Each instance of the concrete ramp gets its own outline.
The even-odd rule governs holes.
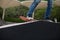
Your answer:
[[[56,0],[55,3],[56,6],[60,6],[60,0]]]
[[[60,38],[60,24],[58,23],[54,23],[43,21],[35,21],[37,22],[33,22],[22,24],[17,25],[3,28],[0,28],[0,40],[59,40]]]
[[[37,9],[42,8],[46,8],[47,6],[47,1],[41,1],[37,7],[36,6]],[[21,5],[27,6],[25,7],[30,7],[30,5],[31,5],[33,1],[23,1],[22,0]]]

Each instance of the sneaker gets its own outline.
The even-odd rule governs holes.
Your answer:
[[[20,16],[19,18],[23,20],[24,21],[32,21],[33,18],[29,17]]]
[[[52,20],[48,20],[46,21],[53,22]]]
[[[53,22],[52,20],[51,20],[46,20],[44,21]]]
[[[30,17],[27,16],[28,19],[33,20],[33,19],[34,18]]]

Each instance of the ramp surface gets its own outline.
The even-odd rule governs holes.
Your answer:
[[[60,38],[60,24],[58,23],[53,23],[42,21],[37,21],[35,22],[29,23],[21,25],[17,25],[10,27],[0,29],[0,40],[59,40]]]

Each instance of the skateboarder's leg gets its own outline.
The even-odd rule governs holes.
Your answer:
[[[53,21],[49,19],[50,17],[52,6],[52,1],[54,0],[48,0],[48,2],[47,6],[48,4],[47,8],[44,18],[46,21],[53,22]]]
[[[35,9],[40,2],[42,0],[34,0],[34,1],[30,7],[30,8],[27,14],[28,17],[32,17],[32,14]]]
[[[48,2],[47,6],[48,4],[47,8],[44,18],[45,19],[49,19],[51,13],[52,5],[52,0],[48,0]]]
[[[42,0],[34,0],[34,1],[31,5],[28,12],[27,13],[27,17],[21,16],[20,17],[22,20],[27,21],[31,19],[33,19],[32,16],[33,12],[37,6],[40,2]]]

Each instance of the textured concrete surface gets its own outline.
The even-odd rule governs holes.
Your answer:
[[[18,1],[14,0],[0,0],[0,6],[4,8],[5,7],[12,7],[16,6],[23,5],[27,7],[31,7],[30,6],[33,1],[23,1],[23,4]],[[41,2],[37,7],[38,8],[42,8],[47,6],[47,2],[45,1],[46,2],[42,1]],[[60,6],[60,0],[56,0],[54,3],[55,5]]]

